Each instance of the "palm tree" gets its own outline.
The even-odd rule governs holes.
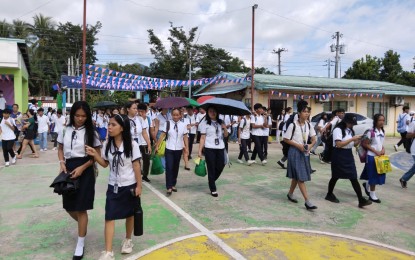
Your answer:
[[[11,37],[10,36],[11,30],[11,26],[5,19],[2,21],[0,21],[0,37],[7,38]]]
[[[29,36],[30,32],[31,25],[21,20],[13,20],[12,31],[12,33],[13,37],[23,39],[25,39]]]

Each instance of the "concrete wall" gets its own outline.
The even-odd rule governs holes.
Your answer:
[[[18,47],[16,42],[0,41],[0,67],[9,68],[19,68],[19,52]]]

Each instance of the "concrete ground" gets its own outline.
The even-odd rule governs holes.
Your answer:
[[[298,205],[290,202],[285,198],[291,181],[285,177],[286,171],[281,169],[276,163],[281,156],[281,144],[270,143],[267,166],[255,165],[249,166],[238,164],[236,160],[239,145],[231,143],[230,148],[231,168],[226,167],[218,183],[219,198],[210,197],[206,177],[199,177],[181,167],[177,187],[179,191],[169,198],[165,198],[164,175],[150,176],[151,184],[143,187],[142,201],[144,213],[144,236],[132,238],[135,245],[132,255],[120,256],[120,245],[124,235],[124,221],[117,221],[114,242],[114,249],[117,259],[136,259],[140,257],[144,259],[231,259],[311,259],[324,258],[339,259],[344,258],[363,259],[415,259],[415,181],[409,181],[407,190],[400,187],[399,180],[404,171],[397,168],[387,175],[387,184],[377,188],[377,195],[382,200],[382,204],[373,204],[363,209],[357,208],[357,198],[348,180],[340,180],[334,190],[341,203],[334,204],[324,200],[331,172],[329,164],[321,164],[316,156],[311,157],[312,167],[317,170],[307,188],[311,199],[319,208],[314,211],[306,211],[299,189],[294,194],[299,200]],[[62,210],[61,198],[48,187],[58,172],[57,151],[40,152],[40,158],[33,159],[26,156],[14,166],[0,169],[0,259],[71,259],[76,242],[78,225]],[[94,210],[90,211],[85,259],[97,259],[104,247],[104,218],[105,194],[109,169],[101,169],[97,180]],[[392,146],[398,139],[388,138],[386,146],[388,154],[392,154],[400,168],[407,168],[412,165],[410,157],[405,152],[395,153]],[[357,162],[358,173],[362,170],[363,164]],[[4,165],[2,157],[0,163]]]

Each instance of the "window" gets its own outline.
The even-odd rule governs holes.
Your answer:
[[[330,102],[324,103],[323,107],[323,111],[327,112],[328,111],[333,111],[341,108],[345,110],[346,112],[348,109],[348,101],[333,101],[335,102]]]
[[[373,119],[373,117],[374,115],[379,113],[384,115],[385,117],[385,125],[389,124],[388,123],[388,119],[389,103],[375,102],[367,102],[367,117],[371,119]]]

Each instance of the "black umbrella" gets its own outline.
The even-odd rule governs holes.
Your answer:
[[[94,107],[97,108],[101,108],[116,107],[118,106],[118,104],[114,102],[110,101],[99,101],[101,102],[97,102]]]
[[[231,99],[223,98],[214,98],[206,100],[199,106],[205,109],[206,109],[211,106],[215,107],[218,113],[225,115],[250,115],[251,113],[244,103],[243,102]]]
[[[166,109],[173,108],[178,108],[188,106],[190,105],[190,103],[186,98],[180,97],[169,97],[161,99],[159,101],[158,100],[154,106],[157,108],[168,108]]]

